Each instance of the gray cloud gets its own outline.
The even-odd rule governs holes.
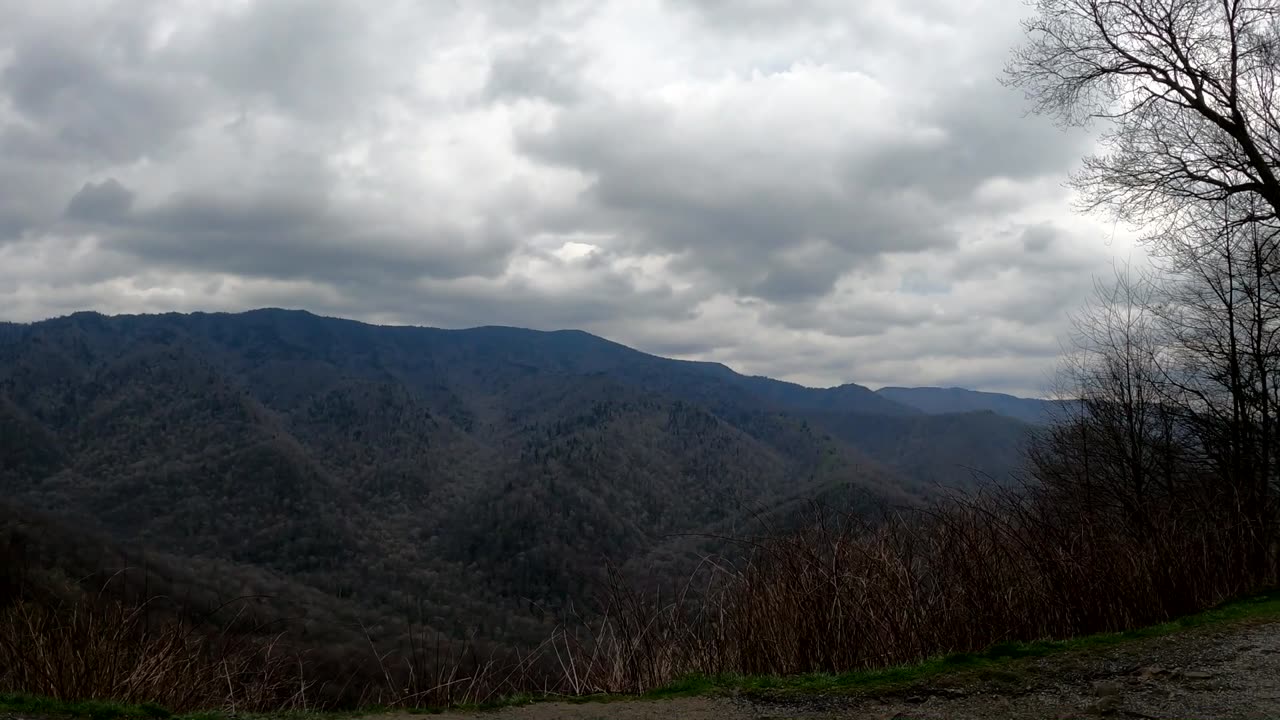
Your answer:
[[[554,37],[544,37],[518,43],[513,47],[500,51],[491,63],[485,93],[492,100],[539,98],[560,105],[570,104],[581,97],[582,90],[577,77],[584,60],[566,42]]]
[[[327,206],[323,199],[290,197],[220,198],[209,195],[179,196],[121,226],[112,229],[110,247],[148,261],[175,267],[272,278],[322,280],[340,285],[355,284],[376,286],[387,281],[424,277],[447,278],[500,275],[518,240],[495,218],[474,229],[445,225],[423,228],[379,227],[377,218],[348,217]]]
[[[175,48],[172,55],[184,59],[194,71],[208,73],[209,78],[247,104],[262,99],[288,110],[303,113],[315,119],[362,109],[377,89],[398,79],[384,75],[394,69],[391,63],[379,62],[391,48],[379,47],[374,21],[378,14],[362,3],[339,1],[319,5],[299,0],[277,0],[247,4],[243,10],[221,14],[212,30],[204,34],[189,48]]]
[[[975,280],[991,278],[1009,270],[1046,279],[1081,277],[1086,281],[1091,273],[1106,270],[1106,257],[1099,253],[1085,251],[1089,238],[1075,236],[1049,222],[1027,225],[1019,225],[989,234],[967,248],[955,258],[952,272],[956,278]]]
[[[122,219],[132,208],[134,194],[113,177],[98,183],[88,182],[73,196],[67,206],[66,215],[76,220],[95,221],[112,221]]]
[[[615,231],[620,247],[655,249],[682,255],[681,267],[713,273],[732,291],[774,300],[825,294],[842,273],[885,252],[942,249],[954,244],[943,209],[912,188],[879,188],[873,184],[851,185],[830,176],[825,151],[787,153],[786,138],[753,133],[727,138],[715,121],[734,122],[730,115],[712,118],[704,126],[684,127],[660,106],[616,104],[568,109],[552,132],[523,138],[523,149],[541,160],[573,168],[592,180],[569,221],[580,223],[575,229]]]
[[[93,4],[0,0],[0,302],[11,319],[33,319],[84,308],[130,312],[288,306],[384,322],[445,325],[512,324],[543,328],[578,327],[647,349],[812,383],[971,384],[1032,392],[1050,369],[1066,320],[1112,252],[1093,221],[1072,215],[1060,182],[1092,140],[1023,114],[1023,100],[994,81],[1019,29],[1003,1],[848,4],[832,0],[659,3],[485,0],[472,3],[260,0],[236,4],[114,0]]]
[[[4,88],[11,107],[28,123],[27,128],[38,128],[55,147],[88,163],[111,164],[130,162],[146,152],[159,150],[185,120],[182,91],[162,73],[146,74],[110,63],[108,52],[95,55],[60,38],[33,38],[13,49],[13,58],[0,75],[0,87]]]
[[[1040,253],[1047,251],[1059,234],[1052,225],[1047,223],[1043,223],[1026,228],[1021,235],[1022,245],[1027,252]]]

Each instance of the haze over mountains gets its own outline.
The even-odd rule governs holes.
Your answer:
[[[943,414],[987,411],[1033,423],[1051,422],[1054,418],[1055,402],[1039,399],[1023,398],[1001,393],[984,392],[954,387],[949,388],[927,387],[910,388],[898,387],[885,387],[876,391],[880,396],[929,414]]]
[[[261,310],[238,314],[177,314],[109,317],[89,312],[31,324],[0,324],[0,492],[12,502],[126,546],[160,549],[173,565],[234,578],[246,591],[268,585],[318,618],[394,618],[415,614],[446,633],[473,632],[498,641],[537,636],[529,607],[555,608],[589,599],[609,561],[639,576],[680,577],[712,535],[758,532],[762,523],[785,523],[805,501],[815,499],[848,508],[921,503],[941,486],[965,485],[977,471],[1000,479],[1015,470],[1032,421],[1042,418],[1045,402],[958,390],[843,387],[817,389],[736,373],[722,365],[660,358],[578,331],[542,332],[497,326],[462,330],[375,326],[296,311]]]

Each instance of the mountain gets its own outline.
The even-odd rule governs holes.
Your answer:
[[[390,635],[411,617],[449,636],[475,635],[501,642],[538,638],[547,627],[529,607],[553,610],[588,603],[610,563],[654,581],[682,578],[702,552],[720,549],[708,536],[735,535],[790,521],[805,500],[817,498],[857,510],[870,504],[908,505],[923,502],[935,484],[966,483],[968,466],[1001,473],[1027,426],[993,414],[982,423],[931,415],[855,384],[822,390],[736,373],[722,365],[658,358],[579,331],[540,332],[503,326],[458,330],[376,326],[293,311],[261,310],[238,314],[177,314],[109,317],[88,312],[31,324],[0,324],[0,491],[9,501],[125,547],[162,549],[171,567],[198,566],[252,595],[266,582],[285,595],[282,607],[306,603],[309,615]]]
[[[882,416],[828,414],[814,417],[815,424],[840,441],[849,444],[930,494],[940,489],[963,489],[988,480],[1003,484],[1014,478],[1023,466],[1026,443],[1033,435],[1035,425],[988,411],[949,414]]]
[[[911,388],[901,387],[885,387],[875,392],[882,398],[927,414],[944,414],[988,411],[1027,422],[1039,424],[1051,421],[1056,405],[1054,401],[1019,397],[999,393],[983,392],[954,387],[950,388],[926,387]]]

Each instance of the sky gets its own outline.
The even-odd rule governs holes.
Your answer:
[[[0,320],[32,321],[82,310],[128,313],[286,307],[386,324],[579,328],[658,355],[722,362],[740,371],[815,385],[954,385],[1038,396],[1050,384],[1075,311],[1116,262],[1137,254],[1125,228],[1077,211],[1064,181],[1095,145],[1088,129],[1065,129],[1032,114],[1022,93],[999,82],[1026,7],[1015,0],[415,0],[219,0],[0,0],[0,303]]]

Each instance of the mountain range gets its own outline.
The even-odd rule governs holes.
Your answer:
[[[447,635],[476,635],[499,643],[526,640],[546,630],[540,614],[589,603],[610,565],[654,582],[681,578],[703,553],[723,549],[716,538],[760,532],[791,522],[810,500],[854,510],[923,503],[942,486],[967,486],[977,474],[1003,479],[1017,471],[1022,445],[1049,403],[957,389],[839,387],[819,389],[737,373],[720,364],[659,358],[580,331],[542,332],[501,326],[458,330],[378,326],[271,308],[238,314],[74,315],[30,324],[0,323],[0,491],[11,505],[0,516],[12,533],[81,533],[116,545],[111,561],[148,552],[173,585],[223,588],[218,593],[271,595],[284,611],[322,625],[388,633],[409,617]],[[42,562],[80,573],[87,562],[81,549],[74,563],[48,549]],[[37,542],[30,545],[83,548],[87,542]]]
[[[881,396],[900,404],[908,406],[922,412],[935,415],[989,411],[1004,416],[1035,424],[1053,422],[1059,407],[1058,401],[1017,397],[1007,394],[977,391],[955,387],[946,388],[932,387],[886,387],[875,391]]]

